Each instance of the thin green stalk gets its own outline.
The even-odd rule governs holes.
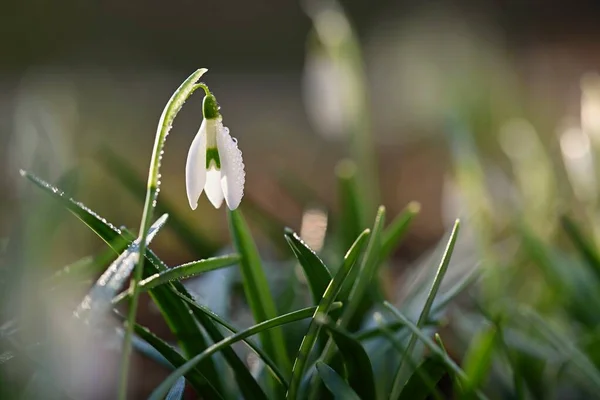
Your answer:
[[[455,223],[439,267],[421,313],[416,324],[417,328],[421,329],[428,319],[432,305],[447,270],[457,237],[460,224],[458,219]],[[405,361],[407,357],[411,357],[417,341],[417,335],[412,334],[406,349],[407,356],[403,358],[397,370],[389,400],[394,400],[398,398],[401,392],[404,383],[402,378],[405,370]]]
[[[130,361],[131,344],[139,299],[139,284],[143,275],[143,267],[146,249],[146,236],[151,223],[160,185],[159,172],[165,140],[172,126],[175,117],[189,96],[199,87],[196,83],[207,70],[199,69],[187,78],[175,92],[167,103],[159,120],[149,171],[146,197],[141,221],[139,234],[140,244],[137,264],[134,271],[134,275],[130,285],[132,293],[122,350],[121,369],[118,393],[118,399],[126,400],[127,393],[128,373]]]

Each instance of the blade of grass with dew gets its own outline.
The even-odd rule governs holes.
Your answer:
[[[424,305],[417,322],[417,327],[420,328],[425,324],[429,316],[430,311],[442,281],[449,265],[451,256],[456,242],[460,224],[457,219],[454,225],[445,251]],[[396,400],[399,396],[404,384],[403,380],[405,369],[404,358],[397,370],[390,396],[390,400]],[[407,346],[407,357],[412,357],[413,350],[417,340],[417,336],[413,334],[411,337]]]
[[[357,394],[364,399],[377,399],[375,384],[371,362],[365,350],[358,340],[357,340],[348,333],[338,328],[330,322],[327,322],[323,325],[337,346],[342,356],[350,385]]]
[[[139,237],[124,251],[118,257],[100,277],[76,309],[75,316],[83,320],[85,323],[93,326],[101,321],[112,308],[112,299],[118,291],[129,278],[140,256],[141,243]],[[166,213],[154,223],[150,228],[145,240],[149,244],[168,219]]]
[[[196,365],[208,358],[213,354],[222,350],[244,339],[269,329],[310,317],[314,314],[315,307],[311,307],[292,312],[257,324],[228,337],[221,341],[212,345],[202,353],[193,357],[167,377],[152,393],[148,399],[153,400],[162,399],[168,390],[180,376],[182,376],[192,369]]]
[[[428,349],[442,360],[447,367],[463,382],[466,382],[467,377],[464,371],[449,357],[447,353],[434,343],[427,335],[422,332],[422,330],[413,323],[391,304],[386,301],[382,304],[420,340],[421,340]],[[480,399],[488,399],[481,391],[475,391],[475,395]]]
[[[182,400],[183,398],[185,387],[185,379],[182,377],[180,377],[171,388],[167,394],[165,398],[165,400]]]
[[[359,271],[353,274],[348,280],[348,283],[343,286],[338,297],[339,300],[345,303],[345,307],[340,318],[337,322],[338,326],[345,328],[352,325],[353,321],[357,326],[362,318],[358,315],[360,311],[365,312],[372,303],[365,298],[365,294],[370,286],[375,275],[380,261],[379,256],[382,230],[385,223],[385,207],[380,206],[377,213],[364,256],[362,258],[359,268],[354,269]],[[326,363],[330,361],[335,353],[336,349],[331,338],[326,343],[323,350],[321,358]],[[314,399],[319,391],[316,379],[313,377],[313,386],[310,398]]]
[[[470,397],[472,392],[483,384],[491,368],[493,359],[492,357],[497,343],[497,330],[493,327],[484,329],[473,338],[469,347],[463,359],[462,365],[468,380],[463,385],[463,396]]]
[[[421,205],[416,202],[410,202],[400,214],[396,216],[389,226],[384,230],[381,241],[380,258],[382,262],[387,259],[397,247],[402,238],[403,238],[411,225],[414,219],[420,211]]]
[[[591,242],[587,240],[575,222],[571,218],[566,215],[562,215],[560,218],[561,225],[575,247],[592,270],[596,277],[600,279],[600,257],[597,251]]]
[[[317,340],[321,325],[315,319],[320,316],[327,315],[330,310],[332,304],[341,290],[353,267],[356,263],[367,239],[370,232],[368,229],[361,233],[345,255],[342,265],[337,272],[325,291],[321,300],[318,305],[310,324],[307,332],[302,341],[294,363],[290,385],[286,398],[292,400],[296,400],[299,387],[305,368],[308,357]]]
[[[316,368],[319,376],[325,385],[326,387],[337,400],[360,400],[361,398],[348,384],[343,378],[338,375],[336,371],[323,362],[319,361],[316,364]]]
[[[203,257],[213,256],[218,251],[218,244],[214,243],[210,238],[202,234],[192,226],[188,219],[179,212],[177,207],[172,204],[169,200],[163,197],[160,202],[156,204],[156,213],[168,213],[170,217],[169,227],[177,236],[192,254]],[[143,202],[146,185],[144,181],[125,158],[115,153],[110,149],[106,147],[101,150],[99,159],[103,168],[104,168],[116,178],[122,185],[126,189],[138,200]]]
[[[239,262],[239,256],[235,254],[221,256],[195,261],[177,266],[164,271],[162,271],[140,281],[140,291],[144,292],[163,284],[173,281],[191,278],[203,273],[210,271],[235,265]],[[131,295],[132,291],[128,290],[120,294],[113,300],[113,304],[117,304]]]
[[[169,284],[150,289],[150,296],[156,304],[167,324],[178,340],[186,356],[190,357],[203,351],[207,346],[201,331],[187,306],[176,296],[180,292],[190,296],[180,282],[174,281]],[[66,196],[64,192],[39,178],[22,170],[22,175],[33,183],[45,193],[61,204],[85,224],[110,247],[118,254],[117,240],[124,239],[129,246],[136,238],[126,230],[120,230],[82,204]],[[144,273],[149,277],[154,274],[168,269],[166,265],[148,248],[145,255],[146,260]],[[216,378],[213,382],[217,382],[216,371],[211,361],[205,363],[204,373],[209,379]],[[218,393],[211,393],[212,388],[205,386],[202,392],[207,396],[217,397]]]
[[[241,258],[240,265],[240,271],[243,278],[243,285],[247,301],[256,322],[262,322],[277,317],[277,310],[263,269],[258,251],[248,227],[240,210],[228,211],[229,224],[235,247]],[[276,361],[278,366],[287,374],[291,369],[291,362],[287,353],[283,332],[279,327],[274,329],[262,331],[260,336],[262,348]]]
[[[199,69],[190,75],[171,96],[164,109],[159,120],[149,168],[146,194],[138,236],[140,240],[140,253],[145,255],[146,243],[145,239],[153,217],[154,207],[156,206],[160,183],[160,166],[166,138],[172,127],[176,116],[189,96],[200,86],[207,91],[206,86],[196,84],[207,69]],[[128,374],[130,361],[131,339],[139,301],[139,283],[143,277],[144,257],[139,257],[131,283],[132,294],[129,306],[129,312],[122,349],[121,370],[118,391],[118,400],[125,400],[127,395]]]
[[[286,227],[285,234],[285,238],[304,271],[310,287],[313,298],[315,304],[318,304],[331,280],[331,274],[323,262],[311,248],[294,232],[290,229]]]

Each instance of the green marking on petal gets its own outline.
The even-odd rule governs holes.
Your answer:
[[[206,155],[206,168],[208,171],[211,167],[211,163],[217,170],[220,170],[221,166],[220,158],[219,153],[217,148],[207,148]]]

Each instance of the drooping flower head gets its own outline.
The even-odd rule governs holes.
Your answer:
[[[191,208],[196,209],[198,200],[203,190],[215,208],[219,208],[224,199],[229,209],[233,210],[238,207],[243,196],[245,177],[244,165],[241,152],[238,147],[236,139],[230,136],[229,129],[223,126],[218,104],[214,95],[207,90],[203,102],[203,120],[199,130],[192,143],[188,153],[186,165],[186,188],[188,200]]]

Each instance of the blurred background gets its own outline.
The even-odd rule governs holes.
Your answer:
[[[109,220],[136,227],[142,207],[101,167],[98,152],[105,146],[128,159],[141,176],[145,176],[158,117],[174,88],[197,67],[210,68],[205,79],[220,101],[226,124],[239,140],[246,160],[249,197],[293,227],[300,224],[301,208],[279,188],[280,174],[290,173],[307,184],[329,205],[335,205],[333,166],[345,153],[343,133],[343,99],[348,95],[334,86],[346,78],[329,65],[312,38],[311,8],[316,5],[265,0],[256,2],[235,2],[103,3],[5,1],[0,22],[3,30],[0,84],[1,137],[0,232],[8,237],[22,195],[18,168],[29,169],[54,183],[66,170],[77,167],[78,197]],[[512,118],[527,118],[543,140],[555,141],[556,129],[568,119],[579,120],[580,78],[599,64],[597,21],[600,5],[593,1],[559,2],[491,1],[347,1],[342,4],[354,28],[362,50],[370,129],[376,150],[383,204],[396,211],[412,200],[420,201],[424,209],[402,251],[412,258],[442,233],[441,204],[445,176],[450,172],[447,117],[459,111],[488,156],[499,153],[497,136],[502,126]],[[183,110],[168,141],[163,168],[163,196],[168,198],[203,230],[223,236],[222,212],[212,210],[206,201],[197,213],[186,210],[183,170],[188,147],[201,121],[200,95]],[[343,22],[325,19],[321,23],[327,35],[344,35]],[[99,244],[89,235],[79,235],[77,248],[84,254]],[[170,246],[174,262],[187,256]]]
[[[349,0],[338,3],[264,0],[248,2],[137,1],[63,2],[2,0],[0,26],[0,254],[3,268],[40,263],[51,271],[104,248],[102,243],[77,220],[44,205],[43,195],[18,175],[23,168],[61,187],[114,224],[138,228],[144,189],[128,183],[125,174],[145,181],[158,118],[174,89],[196,68],[209,68],[203,79],[219,99],[225,124],[239,141],[246,167],[246,194],[242,204],[266,258],[277,259],[283,225],[299,231],[315,216],[335,215],[339,209],[337,177],[358,166],[359,186],[366,194],[365,222],[370,226],[377,204],[385,204],[391,217],[412,201],[419,201],[422,210],[392,261],[399,275],[435,245],[457,217],[466,218],[462,248],[466,257],[497,260],[511,220],[522,217],[545,239],[553,234],[557,209],[567,209],[590,226],[594,241],[598,241],[596,163],[592,155],[600,134],[600,78],[595,73],[600,64],[600,3],[595,1],[547,2],[531,0],[429,1]],[[229,242],[225,213],[201,198],[197,211],[190,211],[185,197],[184,166],[188,148],[201,122],[201,95],[193,96],[183,109],[166,143],[160,200],[170,206],[205,239],[206,249],[191,250],[167,227],[152,246],[170,266],[211,254]],[[350,157],[355,164],[338,163]]]

